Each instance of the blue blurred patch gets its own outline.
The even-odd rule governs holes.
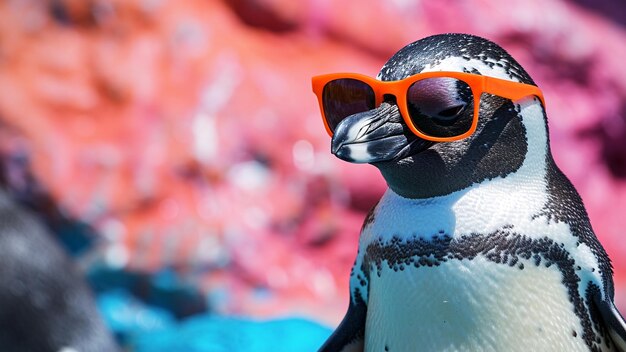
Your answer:
[[[127,291],[122,289],[118,289],[105,292],[101,294],[97,297],[97,303],[105,322],[114,334],[119,342],[125,345],[131,342],[134,336],[147,332],[161,332],[174,329],[176,325],[176,321],[172,313],[160,308],[148,306],[136,298]]]
[[[108,267],[104,265],[96,265],[89,269],[87,276],[89,283],[97,294],[105,294],[110,291],[123,290],[147,306],[158,307],[173,314],[178,320],[193,315],[208,312],[207,298],[191,283],[184,280],[171,268],[164,268],[155,273],[143,273]]]
[[[241,351],[252,352],[273,351],[271,352],[316,351],[330,334],[330,329],[305,319],[291,318],[264,321],[247,318],[218,316],[205,310],[195,309],[197,313],[190,315],[180,314],[189,311],[186,307],[192,302],[201,300],[201,293],[184,283],[173,271],[166,270],[153,274],[144,274],[101,268],[91,271],[89,278],[97,293],[97,303],[106,323],[126,350],[140,352],[236,352]],[[259,291],[260,296],[268,293]]]
[[[141,352],[236,352],[240,351],[253,352],[271,352],[316,351],[330,334],[331,330],[308,320],[293,318],[265,321],[260,321],[244,318],[226,317],[206,315],[190,318],[182,322],[175,328],[162,331],[147,332],[136,336],[130,345],[132,351]]]

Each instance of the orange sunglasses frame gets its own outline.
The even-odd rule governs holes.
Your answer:
[[[318,99],[323,121],[328,134],[332,137],[333,133],[326,119],[323,104],[323,90],[327,83],[339,79],[353,79],[366,83],[373,89],[375,96],[375,106],[378,107],[382,102],[385,94],[390,94],[395,96],[402,116],[406,124],[412,132],[422,139],[438,142],[447,142],[460,140],[473,134],[477,128],[481,93],[489,93],[513,100],[518,100],[527,96],[536,95],[540,100],[545,108],[545,101],[541,91],[537,86],[481,75],[461,72],[439,71],[421,73],[396,81],[381,81],[365,75],[353,73],[340,73],[319,75],[312,78],[312,88]],[[469,130],[461,135],[450,137],[438,137],[426,135],[417,128],[410,118],[407,103],[407,92],[412,84],[420,80],[436,77],[453,78],[458,79],[468,84],[474,97],[474,114],[472,124]]]

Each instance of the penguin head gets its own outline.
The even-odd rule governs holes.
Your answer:
[[[524,124],[520,104],[541,106],[540,100],[533,97],[524,98],[522,102],[516,102],[494,95],[485,93],[481,96],[477,130],[467,138],[451,142],[433,142],[422,139],[415,135],[404,122],[394,96],[387,95],[381,105],[371,110],[351,115],[343,120],[336,126],[332,140],[331,151],[340,159],[355,163],[370,163],[380,170],[392,190],[403,197],[412,198],[427,198],[452,193],[488,179],[505,176],[516,171],[525,162],[529,134],[536,133],[547,136],[547,126],[542,107],[534,118],[542,121],[530,128]],[[443,34],[428,37],[409,44],[392,56],[382,68],[377,77],[380,81],[397,81],[419,73],[433,71],[449,71],[479,74],[534,85],[533,81],[523,68],[501,47],[486,39],[466,34]],[[433,84],[420,91],[427,96],[428,103],[424,107],[434,129],[451,132],[465,121],[472,120],[474,108],[469,87],[459,84]]]

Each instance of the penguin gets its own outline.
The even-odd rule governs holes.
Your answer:
[[[99,315],[92,293],[77,268],[44,224],[35,214],[19,204],[4,191],[0,189],[0,351],[13,352],[118,352],[119,348]]]
[[[342,160],[353,163],[368,163],[379,169],[389,187],[367,216],[360,233],[357,256],[350,277],[350,301],[345,317],[319,351],[394,351],[626,351],[626,325],[614,303],[613,269],[609,257],[595,235],[579,194],[557,166],[551,154],[546,111],[540,99],[532,95],[516,101],[485,93],[481,97],[477,129],[470,137],[450,142],[435,142],[421,139],[407,128],[397,104],[397,97],[388,94],[378,107],[346,117],[335,128],[331,143],[331,152]],[[441,71],[466,72],[534,85],[532,78],[502,47],[486,39],[472,35],[452,33],[427,37],[403,47],[385,63],[376,79],[383,81],[396,81],[422,72]],[[437,95],[457,94],[455,86],[438,87]],[[463,119],[470,109],[458,109],[446,119]]]

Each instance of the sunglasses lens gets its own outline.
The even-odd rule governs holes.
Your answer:
[[[375,104],[375,95],[373,89],[365,82],[359,80],[346,78],[333,80],[326,84],[323,90],[323,104],[324,112],[327,123],[333,132],[337,125],[345,118],[356,113],[362,112],[373,109]]]
[[[468,84],[458,79],[446,77],[438,77],[420,80],[412,84],[407,92],[407,102],[410,118],[416,128],[426,135],[433,137],[453,137],[461,135],[470,130],[473,120],[474,112],[473,93]]]

